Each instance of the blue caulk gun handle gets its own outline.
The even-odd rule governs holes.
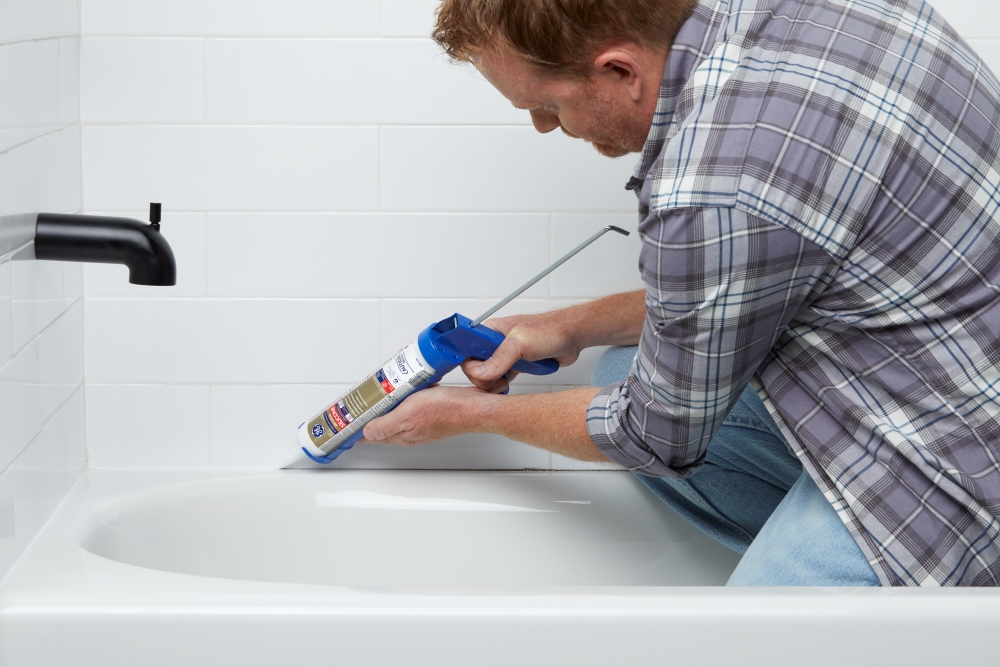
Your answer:
[[[417,339],[420,351],[426,361],[436,372],[421,388],[440,381],[444,376],[468,358],[484,361],[492,356],[505,339],[503,334],[482,324],[473,326],[471,320],[463,315],[457,313],[423,330]],[[538,361],[530,361],[522,359],[513,365],[513,370],[536,375],[548,375],[558,370],[560,364],[554,359],[545,359]]]
[[[457,313],[428,327],[419,334],[417,341],[420,352],[428,366],[436,370],[434,374],[417,388],[414,393],[437,383],[468,358],[483,361],[490,358],[506,337],[502,333],[481,324],[474,326],[469,318]],[[534,375],[547,375],[559,370],[559,363],[550,358],[537,361],[520,360],[512,366],[513,370]],[[302,450],[310,459],[322,464],[329,464],[346,451],[352,448],[363,436],[363,428],[343,444],[325,457],[316,457],[307,450]]]

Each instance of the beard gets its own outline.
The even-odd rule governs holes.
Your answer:
[[[597,152],[606,157],[616,158],[643,150],[649,131],[648,124],[636,116],[632,110],[615,105],[610,96],[596,86],[591,86],[589,93],[594,101],[590,114],[594,120],[594,129],[585,136],[574,135],[562,128],[564,133],[573,138],[582,138],[593,146]]]

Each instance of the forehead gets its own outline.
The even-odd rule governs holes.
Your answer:
[[[531,67],[521,58],[506,50],[495,49],[483,52],[472,62],[486,79],[516,106],[535,106],[562,98],[569,92],[568,80],[541,73]]]

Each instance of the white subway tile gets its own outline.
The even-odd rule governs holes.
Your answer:
[[[31,142],[0,153],[0,215],[24,214],[38,211],[38,152],[36,143]]]
[[[63,38],[59,40],[61,121],[65,123],[78,123],[80,119],[80,87],[79,83],[80,71],[80,40],[78,36]]]
[[[10,359],[12,354],[12,315],[11,292],[11,264],[10,259],[0,262],[0,367]]]
[[[56,411],[73,393],[83,383],[83,303],[78,301],[41,334],[38,347],[43,413],[46,417]]]
[[[548,265],[549,228],[547,215],[305,214],[213,214],[209,216],[209,293],[214,296],[375,297],[502,297]],[[548,285],[544,282],[530,290],[527,296],[546,296]]]
[[[98,296],[157,297],[204,296],[206,292],[206,218],[205,213],[180,213],[164,209],[162,213],[161,232],[170,244],[177,263],[177,286],[163,287],[135,285],[128,283],[128,268],[122,265],[98,264],[86,264],[84,270],[86,278],[86,293],[88,297]],[[88,212],[88,214],[124,217],[144,221],[148,215],[148,210],[113,213]]]
[[[429,40],[334,40],[230,39],[208,41],[208,71],[209,123],[426,123],[449,124],[485,123],[530,124],[528,113],[515,109],[472,68],[452,65],[444,58],[439,47]]]
[[[62,409],[67,421],[66,438],[66,467],[69,480],[71,486],[87,467],[85,413],[85,387],[81,385]]]
[[[41,332],[65,310],[65,285],[62,262],[29,260],[19,261],[11,261],[12,331],[12,349],[16,352]]]
[[[635,196],[623,188],[632,171],[634,159],[629,157],[615,161],[602,157],[583,141],[571,139],[557,132],[540,135],[531,127],[387,127],[382,129],[382,210],[503,211],[627,211],[635,208]]]
[[[258,36],[342,36],[375,35],[378,27],[378,0],[185,0],[146,0],[139,6],[132,0],[86,0],[82,10],[82,30],[85,35],[198,35],[223,36],[243,35]]]
[[[0,370],[0,432],[3,436],[0,440],[0,470],[5,469],[17,456],[41,428],[43,421],[38,342],[34,341],[22,350]]]
[[[638,223],[636,214],[602,215],[565,215],[557,214],[552,216],[552,257],[560,257],[607,225],[615,225],[630,232],[629,238],[610,232],[555,271],[551,278],[551,293],[553,297],[598,297],[614,293],[640,289],[644,287],[638,268],[638,261],[641,244],[637,229]]]
[[[4,578],[17,561],[16,524],[15,518],[16,510],[14,471],[13,466],[0,475],[0,579]],[[4,16],[0,14],[0,20]]]
[[[211,395],[212,423],[212,466],[234,468],[280,468],[294,459],[299,448],[297,430],[299,425],[324,409],[349,390],[352,384],[337,385],[272,385],[250,386],[213,386]]]
[[[1000,38],[1000,6],[993,0],[936,0],[933,4],[935,10],[945,18],[959,34],[966,39],[979,38]]]
[[[169,123],[202,122],[205,118],[205,39],[98,38],[90,37],[82,40],[80,52],[81,116],[84,123]]]
[[[324,211],[347,210],[374,210],[377,205],[377,128],[356,127],[342,128],[320,127],[287,128],[90,126],[83,129],[83,159],[85,198],[89,209],[132,210],[145,208],[149,201],[161,201],[166,209],[192,211],[301,210]]]
[[[381,0],[380,25],[380,35],[385,36],[412,36],[425,37],[430,35],[435,21],[435,11],[441,0]]]
[[[34,32],[36,38],[79,34],[80,29],[79,6],[77,0],[33,0],[34,12]]]
[[[82,406],[82,388],[73,399],[48,421],[38,435],[17,459],[10,470],[14,477],[15,521],[18,556],[22,554],[44,525],[64,498],[74,477],[68,469],[69,450],[79,442],[83,431]]]
[[[975,51],[979,54],[995,76],[1000,77],[1000,39],[995,39],[991,40],[970,40],[970,44]]]
[[[62,123],[61,68],[59,40],[45,40],[19,43],[0,46],[0,88],[3,92],[3,100],[0,104],[0,151],[49,132]]]
[[[83,288],[83,271],[84,263],[67,262],[63,264],[64,282],[64,295],[67,308],[74,302],[82,296]]]
[[[80,126],[77,124],[47,135],[36,140],[38,155],[38,199],[39,211],[57,213],[77,213],[81,207],[81,151]]]
[[[382,356],[387,358],[399,349],[415,340],[423,329],[457,312],[474,319],[493,305],[494,300],[436,300],[385,300],[382,304]],[[576,363],[547,376],[519,375],[515,381],[515,385],[542,385],[589,386],[593,365],[605,348],[591,348],[583,353]],[[517,314],[544,312],[575,304],[580,301],[516,300],[500,311],[495,317]],[[444,378],[450,384],[469,384],[459,368]]]
[[[88,384],[86,390],[88,455],[90,466],[97,468],[192,468],[207,467],[209,458],[209,387],[200,386],[116,385]]]
[[[85,311],[85,360],[88,383],[203,383],[353,383],[378,364],[379,313],[376,301],[163,299],[88,299]]]
[[[34,0],[8,0],[0,3],[0,44],[29,39],[34,36]]]

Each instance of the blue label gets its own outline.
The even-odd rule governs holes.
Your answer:
[[[317,438],[323,436],[325,430],[323,425],[317,422],[312,428],[312,435]]]
[[[380,384],[386,381],[387,377],[381,368],[376,372],[376,379]]]

